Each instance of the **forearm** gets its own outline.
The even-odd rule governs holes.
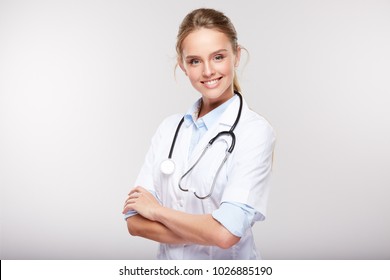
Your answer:
[[[134,223],[136,226],[135,235],[137,235],[161,242],[170,243],[182,243],[186,244],[191,243],[229,248],[238,242],[241,239],[230,232],[221,224],[213,218],[211,214],[202,214],[198,215],[190,214],[165,207],[159,204],[154,196],[150,192],[143,188],[138,186],[131,191],[127,200],[126,200],[124,209],[122,213],[126,213],[130,210],[136,210],[144,219],[140,220],[135,216],[130,219],[136,219]],[[128,226],[130,222],[129,231],[133,230],[131,227],[133,223],[132,220],[128,220]],[[167,234],[167,237],[162,236]]]
[[[138,236],[142,237],[162,243],[175,244],[186,244],[190,242],[187,242],[162,224],[156,221],[152,221],[145,218],[140,215],[135,215],[127,219],[127,225],[129,233],[134,236]]]
[[[178,236],[192,243],[215,246],[223,248],[229,248],[238,242],[240,238],[232,234],[209,214],[198,215],[190,214],[164,207],[159,207],[154,215],[155,221],[159,222],[162,224]]]

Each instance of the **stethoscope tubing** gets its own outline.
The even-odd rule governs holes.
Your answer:
[[[240,106],[237,115],[236,119],[229,131],[223,131],[219,132],[216,136],[209,141],[210,144],[213,145],[212,144],[220,135],[229,133],[232,137],[234,140],[234,145],[229,149],[231,153],[234,149],[235,141],[235,136],[233,132],[239,121],[241,116],[242,108],[242,102],[243,104],[242,95],[237,91],[234,92],[239,96],[240,100]],[[184,116],[183,116],[179,123],[177,127],[173,138],[168,156],[168,159],[172,159],[172,156],[177,138],[181,127],[184,121]]]
[[[194,191],[194,195],[199,199],[205,199],[211,196],[213,192],[218,176],[224,164],[227,160],[230,155],[233,151],[235,146],[236,138],[234,131],[241,117],[242,108],[243,102],[241,94],[235,90],[235,93],[239,96],[240,100],[240,104],[236,119],[229,131],[221,131],[209,141],[207,145],[204,149],[202,153],[196,161],[181,177],[178,183],[179,189],[182,191],[187,192],[191,189],[186,189],[181,186],[182,181],[195,167],[203,157],[207,151],[220,136],[226,135],[230,136],[232,140],[231,141],[230,147],[226,150],[226,154],[217,171],[214,177],[212,185],[209,193],[205,196],[200,196]],[[184,121],[184,116],[180,121],[176,129],[172,142],[167,161],[172,161],[172,156],[177,138],[181,127]],[[170,174],[174,172],[172,171]]]

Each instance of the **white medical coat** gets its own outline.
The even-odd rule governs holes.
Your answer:
[[[254,220],[261,220],[265,219],[269,189],[269,185],[275,136],[273,129],[265,119],[249,109],[245,101],[244,101],[240,120],[234,131],[236,138],[235,148],[222,169],[217,179],[215,187],[211,197],[201,200],[195,197],[192,192],[184,192],[179,189],[178,182],[180,178],[194,163],[199,157],[207,143],[220,131],[229,130],[237,116],[240,101],[238,97],[224,112],[214,126],[208,130],[195,147],[191,155],[188,154],[193,129],[190,124],[183,123],[178,135],[172,157],[176,165],[175,172],[171,175],[165,175],[160,170],[160,163],[167,158],[177,126],[183,115],[176,115],[169,117],[162,122],[152,139],[151,146],[146,156],[145,161],[137,178],[135,184],[150,190],[155,191],[162,204],[166,207],[193,214],[204,214],[211,213],[219,207],[222,202],[236,202],[248,205],[255,209],[258,213]],[[249,228],[237,244],[228,249],[224,249],[214,246],[207,246],[190,244],[184,245],[160,244],[158,255],[158,259],[259,259],[260,256],[255,246],[251,228]],[[194,169],[182,182],[182,187],[196,189],[197,194],[202,196],[209,193],[216,172],[225,155],[226,150],[231,141],[230,136],[224,136],[217,140]]]

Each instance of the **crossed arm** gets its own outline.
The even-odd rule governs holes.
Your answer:
[[[160,205],[153,195],[148,191],[141,187],[135,187],[129,194],[124,206],[123,213],[133,210],[137,211],[138,214],[127,219],[127,227],[131,235],[139,236],[163,243],[176,244],[195,244],[215,246],[226,249],[229,248],[238,242],[240,238],[232,234],[222,225],[209,214],[195,215],[171,209]]]

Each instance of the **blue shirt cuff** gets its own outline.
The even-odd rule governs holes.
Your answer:
[[[128,211],[128,212],[124,214],[124,219],[127,220],[127,218],[131,217],[137,214],[138,214],[138,212],[134,210],[132,210]]]
[[[235,236],[242,237],[247,230],[252,226],[256,214],[256,210],[249,206],[241,203],[237,203],[223,202],[221,206],[212,213],[213,218],[217,220],[220,223]]]

